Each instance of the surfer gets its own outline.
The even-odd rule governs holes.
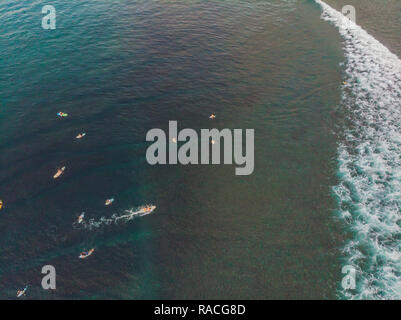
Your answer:
[[[85,213],[83,212],[78,218],[78,223],[82,223],[84,218]]]
[[[215,119],[216,117],[216,115],[214,114],[212,114],[208,117],[211,119]]]
[[[108,199],[105,201],[105,205],[107,206],[113,203],[114,199],[115,198],[110,198],[112,199]]]
[[[26,294],[26,291],[28,287],[27,285],[23,290],[18,290],[17,292],[17,296],[18,298],[21,297],[21,296]]]
[[[69,114],[62,112],[60,112],[56,114],[60,117],[67,117],[68,115]]]
[[[76,139],[81,139],[87,134],[85,133],[79,133],[76,137]]]
[[[4,201],[0,200],[0,210],[3,209],[3,202]]]
[[[94,251],[95,249],[94,248],[90,249],[90,250],[86,252],[82,252],[79,257],[80,259],[84,259],[91,255]]]
[[[65,170],[65,166],[57,170],[56,174],[52,177],[55,179],[56,179],[61,176],[64,172]]]
[[[142,209],[144,213],[147,213],[152,211],[157,207],[148,205],[146,206]]]
[[[143,216],[149,214],[154,211],[154,209],[157,207],[153,205],[147,205],[143,207],[141,207],[138,211],[128,210],[125,211],[129,213],[115,218],[115,220],[126,219],[128,220],[136,216]]]

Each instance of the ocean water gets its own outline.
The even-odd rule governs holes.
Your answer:
[[[360,16],[361,26],[348,30],[341,23],[338,11],[319,1],[248,0],[244,1],[137,1],[125,0],[53,1],[57,14],[57,30],[43,30],[41,25],[43,1],[7,0],[0,3],[0,138],[0,197],[6,205],[0,214],[0,299],[14,299],[17,289],[30,285],[25,299],[277,299],[396,298],[400,296],[399,245],[400,176],[398,172],[400,144],[398,118],[400,96],[399,29],[382,20],[376,26],[368,18],[372,11],[388,17],[386,10],[367,0]],[[251,176],[235,176],[235,165],[185,166],[178,165],[150,166],[146,161],[146,132],[153,128],[167,129],[169,120],[178,120],[178,128],[255,128],[255,170]],[[350,292],[341,289],[341,269],[347,263],[358,269],[357,289]],[[57,290],[41,289],[41,268],[48,264],[55,266],[57,274]],[[152,214],[129,220],[115,218],[146,204],[158,206]],[[96,252],[88,259],[78,260],[79,253],[94,247]],[[55,181],[52,177],[59,166],[66,166],[65,174]],[[87,223],[79,226],[75,220],[84,211]],[[88,133],[84,139],[76,141],[75,136],[82,131]],[[112,206],[104,206],[105,198],[116,198]],[[327,1],[338,10],[342,5],[341,1]],[[60,120],[56,115],[60,110],[70,115]],[[212,113],[218,114],[213,122],[207,117]],[[396,8],[398,1],[387,1]]]
[[[347,240],[343,250],[345,263],[354,267],[357,271],[356,290],[341,290],[341,297],[353,299],[401,299],[401,248],[399,244],[401,237],[401,174],[400,170],[401,134],[400,118],[401,106],[401,61],[399,57],[359,26],[345,21],[344,17],[325,3],[318,1],[324,11],[323,18],[337,26],[344,39],[344,49],[347,60],[345,72],[346,80],[343,90],[342,103],[348,115],[348,125],[344,126],[344,137],[339,143],[339,170],[340,184],[334,187],[334,192],[339,202],[338,214],[348,224],[352,234],[351,238]],[[399,48],[395,45],[394,49],[396,53]]]

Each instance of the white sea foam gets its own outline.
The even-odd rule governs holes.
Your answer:
[[[347,60],[346,69],[346,82],[344,86],[343,102],[352,124],[345,132],[345,141],[339,145],[338,151],[340,184],[334,187],[334,191],[339,201],[339,214],[350,227],[354,236],[344,247],[345,263],[354,266],[357,271],[357,290],[342,290],[340,296],[351,299],[401,299],[401,125],[401,60],[359,26],[350,21],[339,12],[320,0],[315,0],[323,9],[322,19],[329,21],[335,25],[344,39],[344,49]]]

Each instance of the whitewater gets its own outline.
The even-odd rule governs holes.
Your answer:
[[[125,210],[125,214],[121,215],[114,214],[108,218],[104,216],[97,220],[94,218],[92,218],[87,221],[85,219],[79,224],[76,220],[73,224],[73,228],[82,228],[87,229],[90,231],[99,228],[103,226],[107,226],[112,224],[125,223],[131,220],[136,218],[145,216],[152,213],[157,206],[149,205],[148,206],[144,206],[134,209]],[[147,212],[143,210],[147,207],[151,207],[151,211]]]
[[[339,297],[347,299],[401,299],[401,124],[401,60],[362,28],[322,1],[315,0],[321,7],[323,11],[321,18],[335,24],[344,40],[344,50],[346,58],[342,103],[348,116],[349,123],[345,129],[344,140],[338,145],[338,172],[340,183],[332,189],[338,201],[338,214],[351,230],[352,238],[347,241],[343,249],[344,257],[343,265],[352,265],[356,270],[356,288],[352,290],[339,289]]]

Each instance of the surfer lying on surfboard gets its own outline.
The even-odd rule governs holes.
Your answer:
[[[79,133],[76,137],[76,139],[80,139],[84,137],[86,134],[87,133]]]
[[[17,292],[17,296],[18,298],[21,297],[21,296],[26,294],[26,291],[28,287],[27,285],[23,290],[18,290]]]
[[[87,252],[82,252],[79,257],[80,259],[84,259],[88,257],[93,253],[95,249],[93,248]]]
[[[152,206],[148,205],[150,206],[144,206],[146,207],[142,208],[141,212],[142,211],[145,213],[149,213],[155,209],[156,207],[157,206]]]
[[[105,201],[105,205],[107,206],[113,203],[114,199],[115,198],[110,198],[112,199],[108,199]]]
[[[65,166],[63,167],[59,169],[58,169],[56,173],[53,177],[55,179],[59,177],[64,173],[65,167]]]
[[[156,206],[152,205],[147,205],[143,207],[136,211],[131,210],[127,210],[125,211],[129,213],[115,218],[116,221],[122,219],[128,219],[128,220],[133,218],[136,216],[140,217],[146,215],[150,214],[152,212],[156,209]]]
[[[83,212],[78,218],[78,223],[82,223],[84,218],[85,213]]]

